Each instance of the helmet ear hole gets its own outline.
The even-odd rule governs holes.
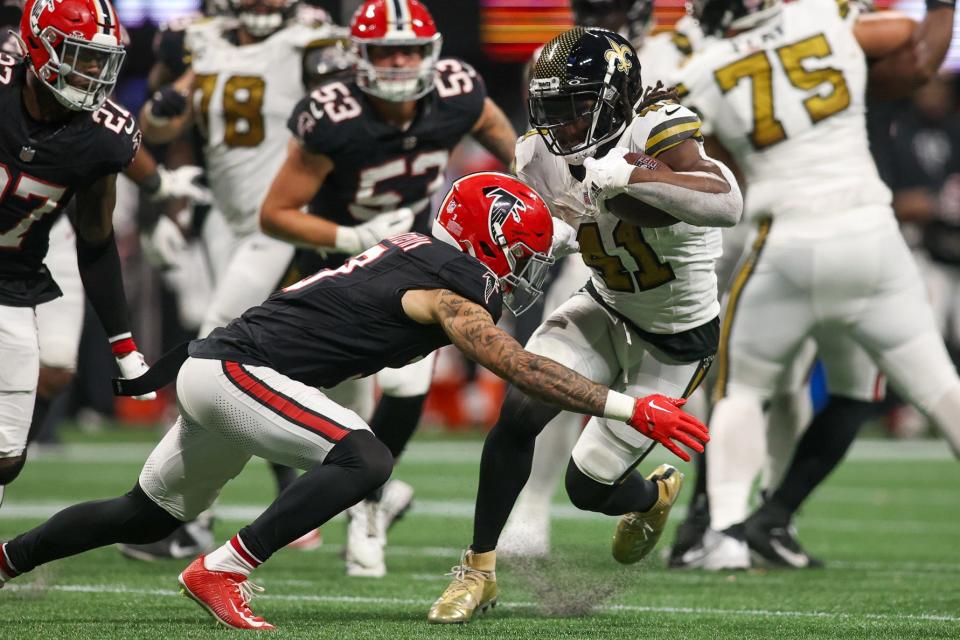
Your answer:
[[[485,255],[491,258],[495,258],[497,255],[496,251],[486,242],[481,241],[477,244],[479,244],[481,249]]]

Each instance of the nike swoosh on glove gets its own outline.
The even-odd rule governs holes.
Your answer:
[[[707,426],[694,417],[682,411],[681,407],[686,403],[686,399],[677,399],[658,394],[654,394],[646,397],[635,399],[633,414],[628,423],[642,434],[654,440],[685,461],[690,461],[690,455],[676,444],[679,443],[698,453],[704,452],[704,444],[710,440]]]
[[[137,378],[147,372],[149,368],[145,362],[144,356],[138,351],[132,351],[120,357],[115,358],[121,373],[121,377],[127,379]],[[132,397],[137,400],[153,400],[157,398],[157,394],[154,390],[146,394]]]

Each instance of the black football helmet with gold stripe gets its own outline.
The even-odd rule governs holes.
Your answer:
[[[711,36],[723,36],[727,30],[739,30],[750,29],[769,19],[780,11],[782,4],[782,0],[689,0],[687,3],[688,11],[698,22],[705,35]]]
[[[546,44],[533,67],[528,105],[531,124],[544,139],[551,153],[563,157],[569,164],[581,164],[585,158],[593,155],[599,146],[620,136],[634,116],[634,106],[642,97],[640,62],[631,44],[622,36],[607,30],[576,27],[559,35]]]

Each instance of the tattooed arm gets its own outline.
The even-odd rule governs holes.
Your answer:
[[[484,308],[448,290],[406,292],[403,301],[404,311],[417,322],[439,324],[453,343],[467,356],[513,384],[528,395],[570,411],[597,416],[603,416],[609,388],[595,383],[550,359],[527,352],[518,342],[495,325],[491,316]]]

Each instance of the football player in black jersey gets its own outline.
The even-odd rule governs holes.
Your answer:
[[[412,231],[385,239],[335,269],[321,271],[281,291],[207,338],[192,342],[176,377],[180,417],[149,457],[133,490],[116,499],[83,503],[61,511],[45,523],[0,546],[0,585],[41,564],[115,542],[145,542],[160,538],[213,503],[224,484],[239,473],[253,454],[306,470],[257,519],[216,550],[193,561],[178,578],[186,593],[226,626],[247,629],[274,628],[249,609],[249,597],[257,588],[246,579],[252,571],[286,544],[354,504],[389,478],[394,458],[357,414],[335,403],[321,391],[352,377],[372,374],[385,366],[400,366],[449,344],[535,397],[573,411],[620,420],[667,446],[685,445],[699,451],[708,437],[700,422],[678,409],[679,401],[658,395],[635,399],[596,384],[549,359],[531,354],[495,325],[504,305],[519,314],[541,295],[540,285],[551,263],[552,220],[544,201],[531,189],[511,176],[482,172],[458,180],[442,203],[432,238]],[[145,382],[164,367],[159,364],[129,392],[140,392],[166,382],[163,375]]]
[[[387,236],[407,230],[427,232],[430,227],[429,199],[442,186],[449,153],[469,133],[508,167],[512,162],[516,135],[507,118],[487,95],[482,80],[470,66],[456,59],[439,59],[442,39],[427,8],[417,0],[368,0],[355,12],[351,25],[351,40],[358,64],[354,80],[325,82],[297,106],[287,125],[293,134],[287,156],[263,204],[260,221],[264,232],[302,247],[295,259],[296,271],[302,275],[324,267],[336,266]],[[398,457],[416,427],[431,380],[432,358],[400,370],[387,369],[377,376],[383,394],[370,422],[374,431]],[[411,502],[412,490],[400,481],[392,481],[383,491],[383,501],[372,500],[351,511],[348,537],[347,574],[377,577],[384,575],[383,549],[386,528],[399,511]],[[301,213],[309,205],[310,216]]]
[[[130,164],[140,145],[140,133],[130,113],[106,99],[115,84],[124,53],[117,16],[108,0],[65,0],[55,3],[27,0],[20,26],[20,40],[27,59],[0,53],[0,186],[0,355],[0,491],[18,475],[25,461],[24,448],[37,389],[39,350],[34,307],[60,296],[60,290],[43,263],[51,226],[75,195],[76,209],[71,219],[77,235],[77,261],[83,285],[109,337],[122,374],[131,378],[147,368],[132,339],[112,225],[116,174]]]

